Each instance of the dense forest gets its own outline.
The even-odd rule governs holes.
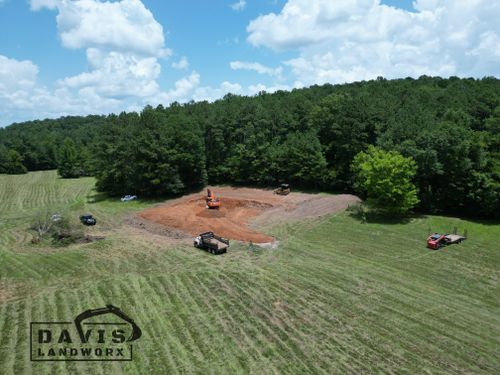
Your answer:
[[[415,170],[413,178],[420,210],[486,217],[499,217],[500,207],[500,80],[495,78],[473,79],[450,78],[446,79],[423,76],[418,79],[378,80],[339,85],[325,85],[270,94],[262,92],[253,97],[229,95],[212,103],[202,102],[143,108],[143,112],[104,116],[71,117],[14,124],[0,130],[0,173],[22,173],[26,170],[58,169],[62,177],[96,176],[98,189],[113,195],[128,193],[152,196],[177,194],[208,184],[240,184],[260,186],[271,186],[287,181],[295,187],[333,191],[352,191],[357,186],[353,174],[353,159],[371,145],[388,152],[396,152],[408,159]]]

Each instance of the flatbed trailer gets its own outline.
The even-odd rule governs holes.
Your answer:
[[[211,253],[216,255],[221,254],[227,252],[229,245],[229,240],[225,238],[216,235],[212,232],[205,232],[196,237],[194,241],[194,245],[196,248],[203,249]]]

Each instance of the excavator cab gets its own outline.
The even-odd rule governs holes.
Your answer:
[[[220,201],[210,189],[207,189],[206,206],[210,209],[219,209],[220,207]]]

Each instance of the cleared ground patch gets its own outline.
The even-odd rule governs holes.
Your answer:
[[[244,241],[250,241],[256,243],[267,243],[273,241],[273,237],[262,233],[251,227],[251,223],[255,221],[262,225],[282,221],[299,220],[307,218],[314,218],[343,211],[348,205],[360,201],[357,197],[350,195],[318,195],[299,193],[292,193],[286,196],[276,195],[270,190],[244,188],[215,187],[211,189],[216,192],[221,201],[221,208],[217,210],[206,208],[204,193],[195,193],[143,211],[137,216],[169,228],[174,228],[195,235],[203,232],[212,231],[223,237]]]

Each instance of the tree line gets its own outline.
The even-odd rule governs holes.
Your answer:
[[[500,80],[490,77],[482,79],[439,78],[423,76],[418,79],[377,80],[338,85],[325,85],[270,94],[262,92],[252,98],[228,94],[223,99],[210,103],[206,102],[174,103],[167,107],[147,107],[140,113],[124,113],[106,116],[69,117],[15,124],[0,130],[0,161],[9,160],[12,167],[0,169],[0,173],[22,173],[21,165],[28,170],[59,169],[61,176],[95,175],[97,179],[97,188],[112,195],[133,194],[152,196],[179,194],[208,184],[239,184],[259,186],[272,186],[285,181],[298,188],[337,191],[357,191],[366,197],[390,190],[365,185],[358,177],[392,173],[395,181],[403,181],[410,194],[395,201],[410,203],[427,212],[441,212],[498,218],[500,208]]]

